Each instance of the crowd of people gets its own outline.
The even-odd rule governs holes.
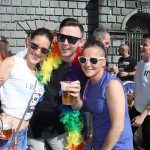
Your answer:
[[[142,126],[143,144],[145,150],[149,150],[150,146],[149,142],[150,136],[150,103],[148,89],[149,91],[149,83],[150,39],[150,34],[144,34],[140,48],[141,52],[142,60],[137,64],[135,60],[129,54],[129,47],[125,43],[119,46],[118,51],[121,56],[118,62],[118,66],[108,67],[106,57],[106,48],[108,48],[111,35],[106,29],[102,27],[98,28],[93,31],[93,37],[85,41],[84,36],[84,29],[81,23],[74,18],[66,18],[61,22],[57,36],[57,40],[53,40],[53,35],[48,28],[40,28],[36,30],[28,37],[26,49],[20,53],[13,56],[9,57],[9,44],[7,40],[0,40],[0,55],[1,60],[0,69],[0,91],[1,107],[2,111],[1,115],[1,119],[11,120],[14,133],[9,140],[4,140],[5,136],[1,131],[0,138],[0,149],[11,148],[16,138],[18,150],[44,150],[45,141],[50,145],[51,149],[56,150],[84,150],[84,145],[89,144],[89,149],[98,150],[133,150],[135,145],[134,142],[134,134],[138,127]],[[124,89],[123,82],[127,80],[135,81],[135,101],[129,115],[127,100]],[[71,91],[71,95],[76,98],[73,105],[62,105],[62,94],[60,81],[71,81],[66,90]],[[86,118],[87,123],[81,118],[85,112],[91,113]],[[87,135],[83,137],[83,130],[86,125],[89,131],[84,133]],[[5,45],[1,46],[1,42]]]

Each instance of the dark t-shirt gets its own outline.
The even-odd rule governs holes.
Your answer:
[[[66,79],[69,80],[73,81],[77,80],[82,81],[81,84],[81,89],[83,89],[85,82],[86,84],[87,79],[83,73],[78,63],[71,63],[73,62],[67,63],[64,60],[57,70],[53,70],[52,75],[50,81],[45,87],[45,92],[42,101],[38,103],[36,107],[33,115],[30,121],[30,126],[32,129],[32,135],[34,138],[38,138],[41,137],[42,132],[48,127],[49,127],[49,133],[50,131],[49,137],[51,137],[62,134],[64,132],[64,127],[60,121],[60,116],[59,107],[61,104],[61,96],[59,95],[60,87],[61,89],[60,82]],[[77,61],[78,54],[77,57],[75,58]],[[30,133],[29,136],[31,136]]]
[[[119,71],[129,72],[133,72],[134,70],[134,68],[137,64],[136,60],[132,57],[130,56],[126,58],[120,57],[118,63],[118,67]],[[119,76],[119,72],[117,75],[117,77],[118,77],[123,81],[133,81],[134,80],[134,76],[130,76],[122,77]]]
[[[51,133],[52,135],[54,130],[55,134],[54,132],[55,135],[57,131],[59,135],[60,134],[64,132],[63,126],[59,120],[59,111],[58,107],[61,102],[60,96],[59,98],[60,83],[68,73],[68,65],[64,60],[57,70],[53,70],[50,82],[45,86],[45,92],[43,96],[43,100],[37,104],[33,115],[30,121],[30,126],[32,129],[32,133],[34,138],[36,138],[40,137],[42,133],[46,128],[50,126],[51,128]]]

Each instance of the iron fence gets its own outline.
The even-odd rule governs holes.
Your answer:
[[[142,37],[144,33],[138,32],[128,32],[127,34],[126,32],[126,37],[125,42],[129,47],[129,51],[130,55],[136,59],[138,63],[139,60],[141,60],[140,51],[140,46]]]

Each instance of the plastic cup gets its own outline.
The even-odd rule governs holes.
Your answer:
[[[134,94],[132,93],[127,93],[126,96],[127,94],[127,99],[129,108],[132,108],[134,99]]]
[[[1,120],[0,125],[1,133],[6,136],[5,137],[3,140],[9,140],[11,138],[12,134],[12,122],[10,121],[5,120]]]
[[[68,91],[67,89],[68,85],[72,82],[70,81],[61,81],[61,85],[62,95],[62,104],[67,105],[73,105],[75,101],[75,97],[71,95],[71,91]]]

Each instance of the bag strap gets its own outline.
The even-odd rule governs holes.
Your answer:
[[[35,91],[37,83],[37,78],[35,82],[34,90],[29,101],[25,111],[22,117],[16,130],[12,138],[10,145],[8,149],[11,150],[11,148],[12,148],[15,141],[15,139],[20,128],[24,119],[27,112],[30,106],[31,101]]]
[[[89,78],[85,86],[82,99],[83,99],[83,101],[84,103],[87,97],[88,87],[90,80]]]

